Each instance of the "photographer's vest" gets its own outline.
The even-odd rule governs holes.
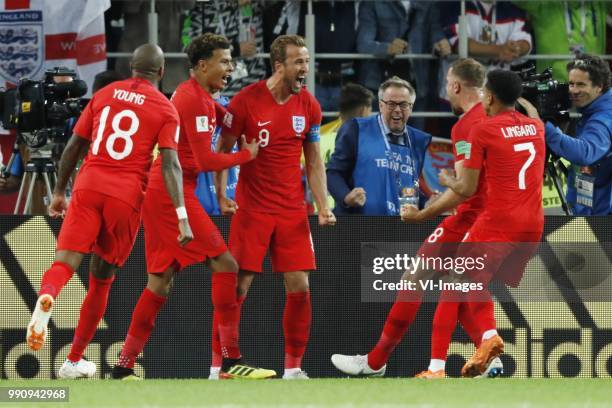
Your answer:
[[[356,208],[355,213],[367,215],[399,215],[399,194],[401,189],[405,187],[413,187],[417,184],[422,167],[426,150],[431,140],[431,135],[408,126],[402,138],[406,138],[404,146],[389,143],[385,134],[380,115],[357,119],[359,130],[357,159],[353,173],[354,187],[363,187],[366,192],[366,203],[361,209]]]

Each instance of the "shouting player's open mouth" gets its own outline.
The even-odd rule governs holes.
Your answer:
[[[295,93],[299,93],[301,89],[305,86],[306,78],[306,76],[305,75],[301,75],[296,78],[295,83],[293,88],[293,92]]]
[[[229,75],[225,75],[222,79],[222,83],[223,87],[227,86],[231,79],[231,74],[227,74]]]

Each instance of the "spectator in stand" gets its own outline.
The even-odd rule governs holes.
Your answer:
[[[526,62],[524,56],[530,52],[532,45],[532,38],[525,28],[526,17],[524,12],[508,2],[497,2],[493,0],[474,0],[466,2],[466,14],[468,22],[467,28],[468,34],[468,51],[470,56],[479,60],[488,70],[499,69],[508,69]],[[458,32],[459,4],[454,4],[443,17],[447,37],[436,44],[436,48],[443,57],[448,52],[449,48],[446,44],[450,45],[452,49],[457,49],[459,40]],[[443,67],[443,73],[447,72],[447,67]]]
[[[205,33],[210,32],[227,37],[232,45],[232,55],[236,66],[231,80],[221,93],[226,96],[231,97],[243,88],[264,78],[266,73],[265,59],[256,58],[255,53],[263,51],[263,6],[261,1],[255,0],[212,0],[207,2],[197,2],[194,8],[189,13],[183,24],[182,39],[183,47],[187,47],[193,38]]]
[[[537,54],[579,54],[583,53],[600,54],[606,54],[606,17],[612,10],[612,2],[604,1],[563,1],[555,2],[539,1],[515,1],[516,6],[526,11],[534,32]],[[538,73],[552,65],[554,78],[567,83],[568,73],[566,69],[567,60],[537,60],[537,67]]]
[[[195,0],[178,0],[174,1],[157,1],[155,7],[160,19],[158,27],[158,45],[168,52],[181,52],[181,41],[180,37],[181,31],[181,20],[179,16],[194,7]],[[122,1],[123,10],[124,29],[118,47],[119,52],[132,52],[137,46],[148,42],[148,37],[150,1]],[[187,79],[188,64],[185,58],[169,58],[166,62],[166,74],[161,84],[161,92],[169,94],[173,92],[180,83]],[[125,75],[130,74],[131,70],[128,59],[118,58],[113,68]]]
[[[445,37],[439,22],[439,5],[428,1],[362,1],[359,6],[357,45],[358,52],[376,55],[384,60],[364,60],[361,65],[360,72],[360,83],[375,92],[381,82],[395,75],[412,83],[416,84],[416,95],[415,110],[426,110],[430,105],[429,101],[433,95],[431,84],[435,83],[435,63],[429,60],[421,60],[415,63],[405,59],[398,59],[394,57],[407,53],[431,53],[435,44]],[[422,127],[423,120],[417,127]]]
[[[497,2],[493,0],[472,0],[466,2],[466,8],[468,40],[468,54],[483,64],[487,70],[498,69],[510,69],[526,63],[525,55],[529,53],[532,47],[532,38],[525,28],[525,13],[508,2]],[[458,20],[460,13],[460,6],[458,2],[453,2],[447,7],[442,14],[441,18],[447,37],[436,43],[434,47],[438,55],[445,57],[453,51],[457,51],[459,42],[458,29]],[[438,91],[439,99],[438,110],[450,111],[450,105],[446,93],[446,77],[451,61],[443,58],[438,73]],[[438,122],[438,134],[449,134],[451,125],[455,123],[455,119],[450,120],[446,119]]]

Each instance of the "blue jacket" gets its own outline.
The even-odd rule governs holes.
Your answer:
[[[335,213],[342,214],[397,215],[397,199],[399,195],[399,190],[394,175],[373,164],[389,158],[385,153],[385,143],[378,124],[378,114],[365,118],[353,119],[345,123],[338,131],[335,149],[327,165],[327,173],[328,189],[336,202]],[[423,166],[425,153],[431,140],[431,135],[414,128],[406,126],[410,140],[409,146],[401,146],[401,150],[409,151],[411,174],[401,173],[402,183],[406,188],[411,186],[410,179],[418,180]],[[366,191],[366,208],[350,208],[343,205],[344,198],[354,187],[363,187]],[[359,150],[362,146],[367,146],[367,152]],[[395,150],[397,146],[391,145],[391,150]],[[403,155],[404,164],[407,164],[405,155]],[[357,168],[357,163],[362,163],[362,167]],[[366,164],[371,162],[372,166]]]
[[[423,53],[428,54],[432,52],[433,44],[445,37],[439,21],[439,5],[426,1],[410,1],[409,16],[400,1],[361,1],[359,8],[359,24],[357,38],[357,50],[361,53],[375,54],[380,57],[387,57],[387,49],[391,41],[397,37],[409,42],[409,53]],[[427,85],[435,82],[438,73],[433,67],[433,62],[429,60],[418,60],[412,64],[417,95],[415,110],[422,110],[425,106],[427,94],[431,91]],[[380,60],[363,60],[361,64],[360,83],[369,88],[376,90],[384,79]],[[408,72],[402,79],[409,79]]]
[[[563,134],[561,130],[549,122],[546,123],[546,141],[549,149],[557,155],[566,159],[572,163],[568,177],[567,199],[569,204],[573,206],[575,215],[607,215],[612,214],[612,90],[609,90],[585,107],[577,110],[583,115],[577,126],[575,138]],[[589,176],[594,177],[593,208],[577,204],[577,191],[575,186],[576,174],[580,175],[582,166],[589,166]]]

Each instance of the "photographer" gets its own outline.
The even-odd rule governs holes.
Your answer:
[[[610,89],[610,69],[608,63],[596,56],[584,54],[579,56],[567,65],[569,77],[569,88],[570,100],[582,116],[577,125],[575,137],[568,136],[550,122],[546,122],[546,143],[552,153],[568,160],[572,164],[568,174],[567,202],[573,207],[573,215],[612,215],[612,93]],[[525,109],[530,117],[539,119],[539,114],[533,105],[521,98],[519,102]]]
[[[32,158],[41,157],[47,157],[55,165],[61,155],[65,143],[58,143],[51,139],[46,139],[45,145],[35,148],[31,147],[28,142],[18,137],[18,149],[13,152],[14,158],[12,164],[0,177],[0,194],[7,194],[17,191],[22,183],[26,165]],[[47,208],[46,198],[47,194],[45,182],[41,176],[35,180],[31,196],[31,206],[28,212],[34,215],[47,215]],[[121,75],[113,71],[104,71],[95,75],[92,92],[94,92],[112,82],[123,79]],[[75,79],[72,72],[62,67],[58,67],[46,78],[54,84],[72,83]],[[76,122],[77,117],[72,115],[62,120],[56,128],[60,131],[61,140],[68,139],[72,133],[72,128]],[[69,93],[64,101],[79,101],[78,98],[70,98]],[[24,196],[29,193],[26,188]]]

